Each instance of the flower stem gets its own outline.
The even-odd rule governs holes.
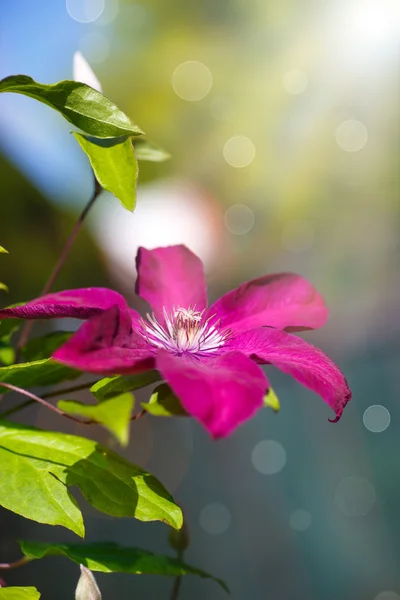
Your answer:
[[[179,595],[182,583],[182,576],[177,576],[174,581],[174,583],[173,587],[171,591],[170,600],[178,600]],[[177,557],[179,560],[183,560],[183,551],[178,551],[177,553]]]
[[[33,560],[25,556],[18,560],[11,563],[0,563],[0,569],[5,569],[3,570],[16,568],[24,565]]]
[[[0,381],[0,387],[5,387],[11,390],[19,393],[26,396],[32,400],[41,404],[54,412],[71,420],[80,424],[90,425],[91,424],[96,422],[92,420],[83,421],[72,416],[66,413],[57,407],[52,405],[42,398],[36,395],[29,391],[9,383],[3,382]]]
[[[81,228],[83,222],[89,211],[93,205],[96,199],[102,190],[102,188],[94,177],[94,191],[89,201],[84,208],[75,224],[71,233],[66,242],[59,258],[51,273],[40,294],[42,296],[48,294],[55,282],[66,260],[72,246]],[[20,339],[17,348],[17,360],[23,347],[26,343],[35,321],[26,321],[22,329]]]

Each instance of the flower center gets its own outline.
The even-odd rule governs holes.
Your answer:
[[[202,355],[216,352],[223,345],[230,335],[230,330],[220,331],[220,321],[215,321],[213,316],[205,320],[203,318],[204,311],[196,311],[195,307],[183,308],[179,307],[168,313],[164,307],[163,311],[165,324],[161,324],[154,315],[147,314],[147,320],[141,319],[140,323],[142,328],[141,335],[153,346],[166,349],[176,354],[189,353],[195,355]]]

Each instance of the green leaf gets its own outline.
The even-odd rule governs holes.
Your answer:
[[[134,139],[133,143],[135,151],[135,155],[138,160],[150,161],[155,162],[163,162],[171,158],[171,155],[166,151],[153,142],[146,139],[139,138],[135,140]]]
[[[107,377],[100,380],[93,385],[90,390],[97,400],[100,401],[116,396],[122,393],[139,389],[156,382],[161,379],[159,372],[154,370],[141,373],[136,375]]]
[[[24,75],[12,75],[0,81],[0,92],[12,92],[22,94],[33,98],[51,107],[63,115],[68,121],[88,134],[98,137],[109,138],[124,135],[134,136],[143,134],[139,127],[132,121],[112,102],[106,96],[83,83],[74,81],[64,81],[51,85],[37,83],[31,77]]]
[[[41,595],[35,587],[4,587],[0,589],[0,600],[40,600]]]
[[[82,149],[88,157],[96,177],[102,188],[110,192],[119,199],[122,205],[128,210],[133,211],[136,201],[136,183],[138,175],[138,165],[135,156],[131,138],[121,137],[106,140],[87,136],[74,132],[76,138]]]
[[[187,416],[187,413],[181,405],[179,400],[175,395],[167,384],[164,383],[156,387],[148,403],[141,403],[141,405],[146,411],[155,416]]]
[[[22,388],[27,388],[37,386],[44,386],[56,384],[62,381],[74,379],[81,375],[80,371],[75,370],[55,362],[50,358],[0,367],[0,382],[6,382]],[[9,389],[0,387],[0,394],[10,391]]]
[[[26,361],[36,361],[50,357],[54,352],[70,338],[73,334],[72,332],[62,331],[57,331],[46,334],[43,336],[28,341],[26,345],[22,349],[22,355]]]
[[[92,419],[102,425],[112,433],[123,446],[127,446],[129,439],[130,419],[134,404],[134,398],[132,394],[128,392],[107,400],[105,400],[95,405],[89,405],[77,401],[67,400],[60,400],[57,405],[60,409],[69,414],[86,417]]]
[[[159,575],[176,576],[191,574],[206,578],[212,579],[220,584],[224,590],[228,591],[226,584],[222,581],[201,570],[188,565],[178,559],[162,555],[157,555],[143,549],[124,547],[114,543],[72,544],[57,544],[21,541],[21,549],[24,555],[30,559],[38,559],[48,556],[63,555],[75,562],[87,566],[90,570],[108,573],[115,572],[138,574],[142,573]]]
[[[0,246],[0,253],[8,253],[8,252],[4,247]]]
[[[0,290],[2,290],[6,292],[10,291],[9,290],[8,286],[2,282],[0,282]]]
[[[162,485],[150,474],[94,441],[78,436],[40,430],[4,421],[0,421],[0,463],[2,467],[0,491],[0,505],[16,513],[39,522],[64,526],[83,537],[84,531],[81,513],[73,497],[69,494],[68,487],[76,485],[89,503],[98,510],[115,517],[131,516],[143,521],[160,520],[178,529],[183,525],[182,512]]]
[[[275,412],[279,412],[280,408],[280,403],[278,398],[273,389],[270,387],[267,393],[264,398],[264,406],[272,408]]]

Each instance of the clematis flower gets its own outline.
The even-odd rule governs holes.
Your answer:
[[[227,436],[263,406],[263,399],[269,387],[269,382],[260,365],[273,365],[319,395],[333,410],[338,421],[351,394],[345,378],[335,363],[320,350],[290,332],[322,327],[327,318],[327,309],[322,298],[310,283],[298,275],[288,273],[269,275],[247,282],[225,295],[208,307],[204,272],[201,260],[183,245],[153,249],[138,249],[136,293],[149,303],[152,311],[145,319],[128,306],[124,298],[115,291],[102,288],[75,289],[47,295],[17,307],[0,310],[0,318],[11,317],[30,319],[60,317],[74,317],[87,320],[67,342],[54,353],[53,358],[64,364],[85,371],[104,374],[133,374],[156,368],[179,399],[185,410],[203,424],[215,438]]]

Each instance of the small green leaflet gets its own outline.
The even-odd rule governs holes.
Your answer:
[[[142,138],[138,138],[133,141],[135,151],[135,155],[138,160],[148,161],[155,162],[163,162],[171,158],[170,154],[153,142]]]
[[[114,572],[137,574],[148,574],[172,576],[178,576],[191,574],[216,581],[228,593],[228,588],[222,580],[215,578],[203,571],[188,565],[178,559],[162,555],[157,555],[143,549],[125,547],[112,543],[98,543],[77,545],[71,544],[56,544],[25,541],[21,541],[21,550],[28,559],[38,559],[48,556],[65,556],[76,563],[84,565],[93,571],[98,571],[107,573]]]
[[[264,400],[264,406],[272,408],[275,412],[279,412],[280,408],[280,403],[278,398],[273,389],[270,387],[267,394],[265,395]]]
[[[154,370],[134,375],[106,377],[95,383],[90,389],[91,392],[99,402],[105,399],[108,399],[125,392],[137,390],[160,380],[160,374]]]
[[[20,328],[24,321],[20,319],[6,319],[0,322],[0,364],[5,365],[12,365],[15,361],[15,351],[13,346],[11,342],[12,335]]]
[[[148,403],[141,403],[141,405],[146,411],[155,416],[187,416],[186,412],[181,405],[178,399],[167,384],[164,383],[156,387]]]
[[[182,512],[162,485],[150,474],[94,441],[74,435],[45,431],[0,420],[0,463],[2,467],[0,493],[0,506],[37,522],[64,526],[83,538],[84,530],[82,515],[76,502],[67,489],[76,485],[90,504],[99,511],[115,517],[134,517],[142,521],[160,520],[177,529],[183,525]]]
[[[9,383],[22,388],[27,388],[35,386],[45,386],[55,384],[65,380],[69,380],[77,378],[81,373],[78,371],[65,366],[58,363],[49,358],[46,359],[0,367],[0,382]],[[0,384],[0,394],[10,391],[6,388],[1,388]]]
[[[107,428],[117,439],[123,446],[127,446],[129,439],[130,419],[134,404],[134,398],[131,393],[127,392],[94,405],[85,404],[77,401],[67,400],[59,400],[57,406],[67,414],[86,417],[93,420]]]
[[[0,290],[7,292],[9,291],[7,285],[1,282],[0,283]],[[8,252],[4,247],[0,246],[0,253],[8,253]]]
[[[87,136],[74,132],[76,138],[82,149],[88,157],[95,175],[102,188],[116,196],[127,210],[131,211],[135,208],[136,200],[136,183],[138,175],[138,164],[134,154],[134,150],[131,138],[121,137],[106,140]]]
[[[0,81],[0,92],[12,92],[22,94],[33,98],[53,108],[65,117],[68,121],[88,134],[102,138],[110,138],[124,135],[135,136],[143,134],[139,127],[132,121],[112,102],[106,96],[83,83],[67,80],[51,85],[37,83],[31,77],[24,75],[12,75]]]
[[[0,589],[0,600],[40,600],[41,595],[35,587],[4,587]]]

